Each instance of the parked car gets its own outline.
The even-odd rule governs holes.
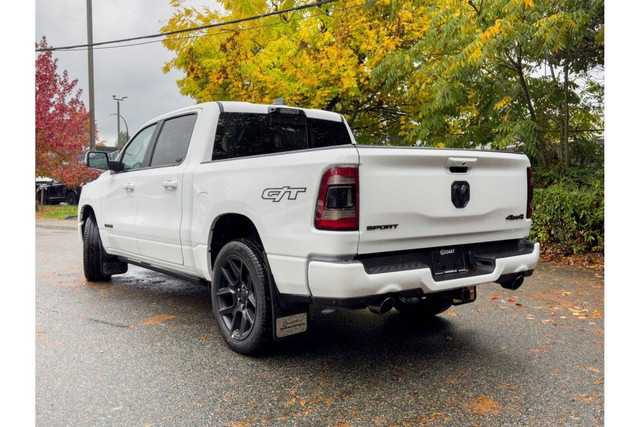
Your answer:
[[[515,291],[537,266],[540,244],[527,240],[531,228],[532,176],[529,159],[523,153],[358,145],[343,116],[333,112],[276,105],[260,105],[242,102],[214,102],[200,104],[160,116],[146,123],[128,143],[116,162],[109,159],[107,153],[88,152],[86,166],[105,171],[82,191],[78,215],[83,248],[84,272],[88,281],[108,281],[112,275],[126,273],[128,263],[185,278],[210,283],[214,315],[225,342],[238,353],[252,353],[271,340],[306,332],[310,304],[356,309],[367,308],[380,315],[394,308],[409,315],[434,316],[453,306],[476,300],[476,285],[493,281]]]
[[[64,202],[70,205],[77,205],[82,189],[82,187],[71,188],[64,185],[51,178],[45,177],[36,177],[36,201],[45,204],[57,204]]]

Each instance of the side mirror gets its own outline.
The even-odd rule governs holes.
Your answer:
[[[115,162],[109,161],[108,153],[104,152],[91,151],[91,152],[86,153],[86,163],[87,167],[94,169],[101,170],[117,170]]]

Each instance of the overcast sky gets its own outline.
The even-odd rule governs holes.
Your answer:
[[[131,135],[146,121],[160,114],[196,103],[193,99],[181,95],[175,83],[183,74],[175,71],[164,74],[161,67],[173,56],[160,42],[145,45],[112,49],[94,49],[95,116],[100,140],[106,140],[108,145],[115,145],[117,124],[116,117],[116,104],[111,95],[128,96],[126,100],[120,103],[120,113],[128,124]],[[173,13],[168,0],[93,0],[93,42],[97,42],[157,33]],[[45,36],[50,47],[87,43],[86,0],[36,0],[36,41]],[[54,58],[58,58],[58,71],[67,70],[70,77],[78,79],[78,87],[83,90],[82,98],[88,109],[88,93],[87,50],[76,51],[54,51]],[[192,0],[188,4],[197,5],[214,2],[202,0]],[[121,130],[125,131],[125,125],[121,122]]]

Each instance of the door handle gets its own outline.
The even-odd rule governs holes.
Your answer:
[[[129,184],[124,185],[124,189],[128,191],[133,191],[135,187],[135,185],[131,183],[127,183]]]
[[[171,180],[163,182],[163,186],[168,189],[176,189],[178,186],[178,182],[174,180]]]

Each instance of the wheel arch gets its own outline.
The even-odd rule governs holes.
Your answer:
[[[208,246],[210,253],[209,261],[211,270],[212,269],[218,254],[224,245],[230,241],[242,238],[247,238],[256,242],[260,248],[264,249],[263,243],[255,223],[248,217],[242,214],[236,213],[226,213],[218,216],[213,222],[210,228]]]
[[[96,217],[95,212],[92,206],[87,204],[86,204],[81,207],[79,220],[81,224],[81,234],[84,233],[85,223],[86,225],[86,220],[91,216]]]

